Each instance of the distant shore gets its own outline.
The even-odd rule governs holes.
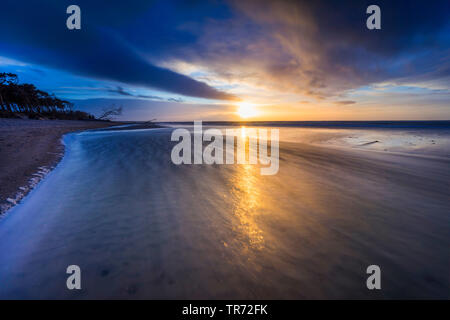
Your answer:
[[[61,141],[61,137],[66,133],[91,129],[103,128],[125,124],[124,122],[119,122],[88,120],[35,120],[13,119],[0,119],[0,182],[0,214],[2,214],[22,199],[33,187],[42,178],[55,166],[64,154],[64,146]]]

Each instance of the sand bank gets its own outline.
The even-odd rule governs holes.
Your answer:
[[[64,147],[61,141],[62,135],[69,132],[108,127],[121,124],[116,122],[92,121],[62,120],[34,120],[12,119],[0,119],[0,214],[6,211],[23,197],[47,172],[51,170],[63,155]]]

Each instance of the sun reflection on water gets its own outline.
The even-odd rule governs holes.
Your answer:
[[[237,223],[233,228],[236,231],[240,234],[239,239],[244,250],[255,249],[260,250],[264,248],[264,239],[263,232],[259,227],[255,218],[259,215],[260,204],[261,202],[259,189],[257,185],[257,177],[258,171],[256,167],[252,165],[241,165],[238,169],[239,171],[232,181],[233,194],[235,198],[233,209],[233,213]]]

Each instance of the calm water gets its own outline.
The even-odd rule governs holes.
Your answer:
[[[174,166],[170,160],[170,129],[88,132],[66,136],[67,151],[63,161],[47,178],[0,222],[0,298],[335,298],[450,298],[450,248],[449,157],[426,158],[349,149],[349,151],[291,142],[323,141],[331,132],[309,132],[294,128],[286,134],[287,140],[281,143],[279,173],[273,176],[262,176],[257,165],[218,165]],[[366,289],[366,267],[372,264],[380,265],[382,273],[382,290],[375,292]],[[66,290],[66,267],[73,264],[80,265],[82,272],[82,291]],[[341,131],[339,138],[349,137],[355,133]]]

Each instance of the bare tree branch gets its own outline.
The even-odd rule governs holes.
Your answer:
[[[116,108],[113,104],[112,106],[108,108],[104,108],[101,115],[98,118],[98,119],[103,120],[110,120],[116,116],[122,115],[122,106]]]

